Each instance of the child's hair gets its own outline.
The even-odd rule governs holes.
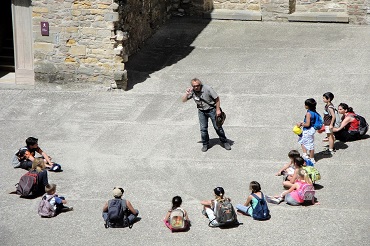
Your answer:
[[[301,167],[298,171],[298,173],[297,173],[301,180],[304,180],[306,183],[311,184],[312,184],[312,182],[307,172],[302,168]]]
[[[261,187],[259,183],[256,181],[251,181],[250,184],[249,189],[253,192],[251,193],[256,193],[261,191]]]
[[[224,198],[224,194],[225,192],[223,188],[221,187],[216,187],[214,190],[214,191],[216,198],[217,201],[225,199]]]
[[[316,111],[316,107],[317,103],[315,100],[316,99],[310,98],[308,99],[306,99],[305,102],[305,106],[307,106],[309,110],[314,111]]]
[[[31,170],[35,170],[39,173],[40,172],[46,168],[44,159],[40,158],[35,158],[33,162],[32,161],[32,165]]]
[[[352,112],[353,113],[354,112],[352,107],[350,107],[346,104],[344,103],[340,103],[338,107],[340,106],[341,107],[348,112]]]
[[[179,196],[175,196],[174,198],[173,196],[172,203],[172,210],[173,210],[181,206],[182,202],[182,198]]]
[[[34,145],[38,143],[38,139],[33,137],[30,137],[26,139],[26,143],[27,147]]]
[[[52,195],[56,190],[56,184],[47,184],[45,187],[45,191],[48,195]]]
[[[324,97],[331,102],[334,98],[334,94],[330,92],[327,92],[323,94],[323,98]]]
[[[288,156],[289,158],[294,159],[297,157],[300,157],[300,153],[296,150],[291,150],[290,152],[289,150]]]
[[[299,168],[303,166],[305,162],[303,158],[299,156],[300,157],[296,157],[294,160],[294,162],[295,166]]]

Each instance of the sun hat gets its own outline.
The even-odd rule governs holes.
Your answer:
[[[114,186],[113,192],[113,196],[117,198],[121,197],[122,196],[124,191],[123,188],[122,188],[118,186],[116,186],[115,188]]]

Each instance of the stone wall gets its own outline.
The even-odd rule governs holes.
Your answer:
[[[260,9],[260,0],[214,0],[213,3],[214,10],[215,9],[226,9],[245,10],[254,10],[259,11]]]
[[[33,19],[35,80],[53,83],[94,83],[126,89],[127,75],[124,64],[130,55],[137,51],[146,39],[152,35],[169,17],[172,5],[171,0],[144,0],[140,1],[134,0],[32,0]],[[49,22],[49,36],[41,36],[40,22]]]
[[[82,0],[32,0],[33,19],[35,80],[56,83],[64,83],[68,82],[73,83],[79,82],[88,83],[98,83],[106,85],[111,84],[114,71],[124,71],[124,65],[121,58],[116,56],[113,48],[115,41],[112,37],[112,31],[114,28],[113,22],[119,16],[112,11],[118,6],[109,0],[86,1]],[[40,30],[40,21],[49,22],[50,36],[42,36]]]

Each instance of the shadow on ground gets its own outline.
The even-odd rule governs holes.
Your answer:
[[[127,90],[131,90],[136,84],[144,82],[153,73],[178,62],[190,54],[195,49],[192,45],[193,42],[202,31],[208,24],[210,20],[198,18],[182,17],[174,17],[163,26],[150,38],[143,44],[143,48],[135,54],[131,56],[126,64],[126,69],[128,73],[128,81]]]

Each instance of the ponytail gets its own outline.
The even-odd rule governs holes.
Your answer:
[[[307,172],[307,171],[302,168],[301,167],[298,171],[298,174],[300,177],[302,179],[307,183],[311,185],[312,185],[312,182]]]

